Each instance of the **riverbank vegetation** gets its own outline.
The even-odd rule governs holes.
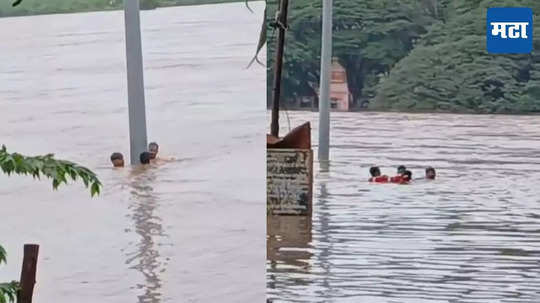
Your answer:
[[[14,7],[12,5],[13,1],[0,1],[0,17],[33,15],[44,14],[65,13],[86,12],[93,11],[116,10],[123,9],[123,0],[24,0]],[[211,4],[233,2],[238,2],[243,0],[140,0],[140,5],[141,9],[152,9],[160,7],[174,6],[193,5]]]
[[[334,33],[333,54],[346,69],[349,89],[352,95],[352,107],[356,109],[403,111],[461,112],[476,113],[521,113],[540,112],[540,23],[534,23],[533,53],[524,55],[494,55],[486,53],[486,8],[497,6],[523,6],[532,8],[536,20],[540,11],[540,1],[530,0],[510,0],[506,1],[484,0],[477,1],[455,0],[334,0]],[[316,100],[320,67],[321,1],[297,0],[291,2],[285,53],[283,99],[291,101],[289,109],[302,97],[309,97]],[[268,29],[268,95],[271,95],[275,42],[277,35],[270,25]],[[267,24],[272,23],[277,7],[277,0],[270,0],[268,4]]]
[[[14,281],[10,282],[0,283],[0,303],[2,303],[15,302],[17,294],[17,292],[19,289],[19,284],[17,281]],[[7,262],[7,255],[5,251],[1,245],[0,246],[0,265]]]

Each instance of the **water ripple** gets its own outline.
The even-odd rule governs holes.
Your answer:
[[[538,137],[540,126],[532,116],[497,116],[334,113],[332,129],[331,167],[327,173],[317,169],[314,185],[314,219],[294,217],[269,217],[267,232],[267,290],[269,302],[488,302],[540,302],[540,206],[540,189],[533,184],[540,178],[540,163],[535,155],[540,148]],[[397,166],[403,164],[411,168],[415,177],[422,177],[424,167],[431,165],[439,169],[439,179],[434,182],[418,181],[409,186],[367,184],[368,168],[375,164],[380,166],[384,173],[393,174]],[[312,120],[313,142],[317,142],[317,113],[289,113],[292,125]]]

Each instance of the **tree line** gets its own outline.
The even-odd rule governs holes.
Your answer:
[[[347,71],[348,84],[352,97],[352,107],[358,109],[409,111],[490,113],[527,113],[540,111],[540,24],[534,23],[533,50],[532,54],[512,55],[489,55],[486,50],[486,8],[501,6],[519,6],[532,8],[536,19],[540,10],[540,1],[530,0],[508,0],[504,1],[488,0],[334,0],[333,13],[333,55]],[[320,63],[321,29],[321,18],[322,4],[320,0],[293,0],[290,5],[289,30],[287,31],[283,79],[283,99],[294,102],[285,106],[293,106],[297,99],[305,96],[317,99]],[[271,26],[267,26],[268,46],[268,97],[271,93],[276,34]],[[278,0],[267,1],[267,25],[272,23],[278,5]]]
[[[12,1],[4,0],[0,2],[0,17],[19,16],[44,14],[67,13],[112,10],[118,10],[123,8],[123,0],[32,0],[16,1],[14,6]],[[232,2],[237,2],[243,0],[140,0],[140,8],[144,10],[149,9],[154,9],[160,7],[208,4]]]

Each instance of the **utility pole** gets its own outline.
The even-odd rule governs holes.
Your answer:
[[[330,87],[332,48],[332,0],[323,0],[322,23],[322,37],[321,60],[320,79],[319,112],[319,138],[318,157],[319,161],[329,161],[330,111],[330,95],[329,93]]]
[[[129,129],[130,137],[130,155],[131,165],[139,164],[139,156],[142,152],[147,151],[147,135],[144,91],[143,68],[141,39],[140,16],[139,0],[124,0],[125,24],[126,50],[128,90]]]
[[[276,59],[274,72],[273,95],[272,113],[271,130],[271,135],[277,137],[279,136],[279,107],[281,91],[281,82],[282,74],[283,58],[285,38],[285,32],[287,28],[288,0],[281,0],[279,8],[278,13],[277,19],[275,21],[275,26],[279,29],[278,34],[276,53]]]

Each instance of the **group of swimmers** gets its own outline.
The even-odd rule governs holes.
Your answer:
[[[402,165],[397,168],[397,175],[393,177],[389,177],[386,175],[382,175],[379,167],[375,166],[370,168],[371,177],[368,182],[385,183],[408,184],[412,179],[412,172],[408,170]],[[425,171],[425,179],[430,180],[434,180],[436,176],[435,168],[431,167],[427,167]]]
[[[151,142],[148,146],[148,151],[142,152],[139,157],[141,164],[150,164],[150,161],[156,159],[159,149],[159,145],[155,142]],[[123,167],[124,165],[124,158],[122,153],[116,152],[111,155],[110,159],[114,167]]]

